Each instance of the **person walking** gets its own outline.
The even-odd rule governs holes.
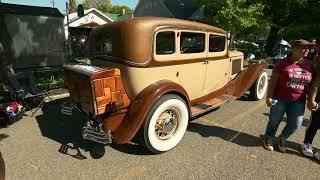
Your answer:
[[[309,126],[306,131],[305,137],[302,146],[302,152],[305,156],[312,157],[314,156],[316,159],[320,160],[320,151],[314,153],[312,145],[312,143],[317,131],[320,127],[320,110],[319,106],[320,98],[320,94],[318,90],[320,83],[320,64],[319,59],[320,61],[320,55],[319,55],[314,59],[317,59],[316,63],[315,76],[312,85],[308,94],[307,106],[310,111],[311,109],[311,116],[310,120],[311,122]],[[316,43],[320,44],[319,38]]]
[[[306,56],[305,58],[311,61],[313,61],[316,56],[318,56],[318,50],[316,46],[316,41],[317,40],[313,39],[312,38],[311,43],[308,48],[308,53],[307,51]]]
[[[266,103],[270,110],[269,120],[266,129],[264,141],[264,146],[267,150],[274,151],[274,141],[277,130],[285,112],[287,116],[286,125],[278,138],[278,147],[281,152],[286,152],[286,139],[298,129],[302,124],[304,115],[306,99],[306,94],[310,85],[311,85],[313,70],[313,65],[312,61],[306,60],[304,56],[306,50],[310,44],[307,40],[298,40],[293,43],[291,56],[286,59],[277,62],[273,70],[267,92]]]

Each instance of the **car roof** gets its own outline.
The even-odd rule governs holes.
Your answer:
[[[101,26],[100,28],[102,29],[107,28],[116,24],[118,24],[126,27],[129,26],[134,29],[136,28],[140,29],[142,26],[145,30],[149,30],[153,31],[157,28],[162,27],[169,27],[182,28],[195,30],[208,31],[224,34],[226,33],[226,31],[220,28],[206,24],[200,23],[198,22],[179,19],[174,18],[154,17],[136,17],[134,18],[128,19],[111,23],[106,24]]]

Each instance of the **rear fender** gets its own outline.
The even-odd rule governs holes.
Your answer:
[[[153,105],[162,95],[171,93],[176,94],[182,97],[186,102],[188,106],[189,112],[189,118],[190,116],[190,109],[189,98],[187,92],[178,84],[168,80],[162,80],[152,84],[139,93],[135,99],[130,106],[129,110],[126,114],[124,119],[120,125],[113,134],[114,140],[116,143],[121,144],[128,143],[135,136],[142,125],[149,111]]]

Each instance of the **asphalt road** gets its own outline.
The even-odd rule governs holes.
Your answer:
[[[301,155],[300,144],[303,140],[306,125],[309,119],[310,113],[306,111],[304,127],[300,129],[290,138],[288,143],[289,151],[285,154],[278,151],[270,152],[263,148],[260,135],[264,133],[267,122],[269,110],[262,101],[251,101],[244,97],[225,104],[219,109],[192,121],[183,139],[176,148],[166,153],[158,155],[153,155],[137,144],[102,146],[82,141],[79,137],[80,117],[76,115],[72,118],[60,115],[58,106],[63,100],[47,104],[43,111],[38,113],[32,118],[26,116],[20,121],[8,128],[0,129],[0,147],[6,166],[7,179],[129,179],[320,179],[320,163],[312,158],[306,158]],[[320,147],[320,132],[315,139],[315,147]],[[280,130],[285,126],[281,123]]]

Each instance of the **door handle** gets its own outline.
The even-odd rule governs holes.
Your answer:
[[[209,63],[208,60],[205,60],[203,64],[208,64]]]

